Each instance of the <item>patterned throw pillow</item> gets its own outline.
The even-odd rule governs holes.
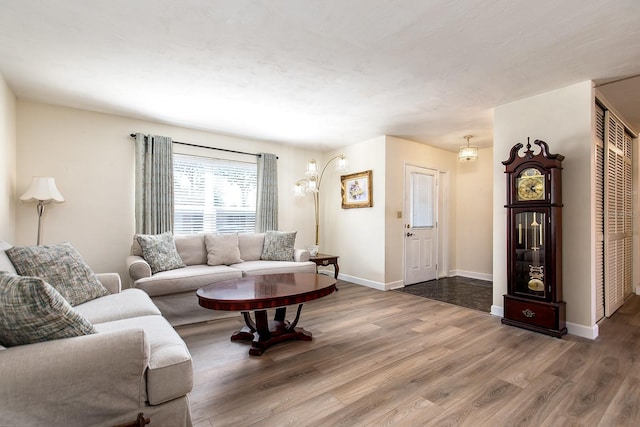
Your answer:
[[[7,347],[28,344],[51,340],[92,334],[97,332],[93,326],[85,317],[73,310],[71,306],[55,289],[40,278],[20,276],[9,273],[0,272],[0,329],[0,345]]]
[[[239,242],[237,233],[228,233],[223,234],[205,234],[205,242],[207,250],[207,264],[212,266],[219,265],[229,265],[244,262],[240,257]]]
[[[261,260],[282,261],[293,261],[294,257],[294,245],[297,232],[267,231],[265,234],[263,250]]]
[[[77,305],[102,296],[108,295],[109,291],[103,286],[75,248],[69,242],[56,245],[51,245],[24,247],[12,247],[6,251],[18,274],[22,276],[28,276],[39,277],[52,286],[73,306]]]
[[[185,265],[177,251],[173,235],[170,231],[156,235],[145,235],[137,234],[136,238],[142,249],[142,253],[143,257],[150,266],[152,274],[164,271],[185,267]]]

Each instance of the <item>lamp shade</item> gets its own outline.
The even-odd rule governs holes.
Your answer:
[[[458,153],[459,160],[464,161],[469,161],[476,160],[478,156],[478,148],[474,146],[469,146],[465,147],[461,147],[459,150],[459,155]]]
[[[26,202],[35,201],[47,203],[51,202],[58,203],[64,202],[64,198],[58,190],[53,177],[33,177],[31,184],[27,190],[19,199]]]
[[[470,140],[474,135],[467,135],[463,137],[467,142],[467,147],[460,147],[458,155],[460,161],[470,161],[478,159],[478,147],[474,146],[470,146]]]
[[[307,162],[307,169],[306,174],[309,176],[314,176],[318,174],[318,165],[315,159],[312,159]]]

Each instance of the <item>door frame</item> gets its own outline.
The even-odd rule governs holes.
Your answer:
[[[449,264],[449,241],[450,237],[449,228],[449,187],[449,172],[438,170],[438,177],[439,181],[438,190],[438,210],[440,214],[438,219],[439,223],[438,234],[439,243],[438,248],[438,266],[442,267],[437,270],[438,278],[448,277],[450,269]]]
[[[436,275],[438,278],[447,277],[449,270],[449,234],[449,212],[450,208],[449,187],[449,172],[435,168],[408,162],[405,161],[403,165],[403,219],[408,218],[410,214],[407,210],[407,199],[409,190],[406,185],[405,178],[408,167],[415,167],[435,171],[438,180],[436,196],[437,198],[437,236],[438,240],[437,251],[437,264]],[[404,220],[400,231],[403,244],[402,249],[403,270],[402,275],[402,287],[406,287],[406,265],[407,261],[406,246],[404,243],[405,224],[407,220]]]

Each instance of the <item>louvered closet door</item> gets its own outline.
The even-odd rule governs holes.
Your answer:
[[[604,203],[605,207],[604,238],[605,313],[608,318],[623,304],[625,297],[631,294],[632,290],[631,276],[632,268],[631,262],[632,256],[631,216],[632,212],[631,138],[626,132],[622,123],[609,111],[605,111],[604,182]]]

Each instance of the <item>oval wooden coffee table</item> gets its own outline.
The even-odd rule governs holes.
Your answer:
[[[312,334],[296,326],[299,320],[303,303],[329,295],[336,290],[336,279],[325,275],[310,273],[288,273],[247,277],[223,281],[203,287],[197,290],[199,305],[208,309],[232,311],[241,311],[246,325],[231,336],[231,341],[253,341],[249,354],[259,356],[271,345],[288,340],[312,340]],[[286,320],[286,305],[298,304],[297,314],[292,323]],[[268,308],[276,308],[273,322],[267,319]],[[254,311],[255,321],[251,318],[249,311]]]

